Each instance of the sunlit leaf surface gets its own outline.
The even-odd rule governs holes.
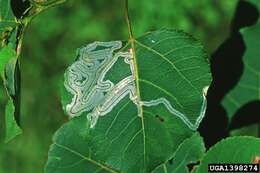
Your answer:
[[[179,31],[165,29],[149,33],[122,46],[120,41],[110,42],[95,42],[79,49],[76,61],[68,68],[65,74],[65,86],[68,92],[63,92],[63,102],[65,110],[73,118],[55,133],[45,170],[46,173],[85,172],[151,172],[158,166],[170,159],[173,154],[184,140],[192,136],[204,115],[206,107],[205,95],[211,79],[207,57],[200,43],[188,35]]]
[[[154,173],[189,173],[188,166],[188,164],[195,163],[199,160],[200,160],[202,156],[203,156],[206,149],[205,149],[202,137],[197,133],[196,132],[193,136],[187,139],[182,143],[174,154],[172,159],[168,162],[162,165],[155,170]]]
[[[239,136],[241,137],[231,137],[223,140],[218,143],[209,150],[204,157],[201,162],[201,163],[196,171],[196,173],[201,173],[208,172],[208,164],[213,163],[220,163],[218,164],[224,163],[229,164],[227,163],[241,164],[245,163],[246,164],[251,164],[255,162],[256,158],[260,156],[260,140],[259,138],[249,137],[245,137]]]

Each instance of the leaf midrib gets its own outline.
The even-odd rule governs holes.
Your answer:
[[[137,102],[139,103],[141,100],[140,94],[139,79],[138,68],[136,56],[135,41],[136,41],[132,34],[130,34],[129,42],[130,42],[133,54],[134,68],[134,76],[136,88]],[[146,168],[146,142],[145,127],[144,122],[143,107],[140,103],[138,106],[138,110],[141,111],[137,113],[140,114],[141,120],[142,129],[143,133],[143,150],[144,168]]]

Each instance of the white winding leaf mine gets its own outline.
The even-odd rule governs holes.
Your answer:
[[[169,112],[178,117],[191,129],[196,130],[205,113],[206,107],[206,99],[203,93],[203,101],[201,110],[199,116],[194,124],[190,122],[188,118],[182,113],[174,108],[167,99],[163,98],[147,101],[141,101],[137,99],[136,89],[135,85],[134,66],[132,51],[114,53],[114,51],[120,49],[122,45],[121,41],[113,41],[109,42],[94,42],[80,49],[78,53],[78,58],[67,70],[65,74],[65,81],[64,83],[65,87],[73,96],[71,103],[66,105],[66,111],[69,115],[71,117],[77,116],[84,112],[89,112],[87,115],[92,129],[97,122],[99,116],[103,116],[110,112],[125,96],[129,95],[129,97],[136,105],[139,111],[142,106],[155,106],[162,104],[167,108]],[[104,81],[104,77],[109,70],[119,58],[124,58],[124,62],[130,66],[131,72],[130,76],[126,77],[116,84],[113,83],[109,80]]]
[[[142,106],[143,105],[148,107],[152,106],[156,106],[160,104],[162,104],[166,107],[169,112],[178,117],[192,130],[196,130],[198,127],[205,114],[206,108],[206,99],[203,95],[203,101],[199,116],[196,120],[195,124],[191,123],[189,119],[182,113],[172,107],[172,106],[168,100],[164,98],[160,98],[155,100],[147,101],[142,101],[140,102]]]
[[[79,56],[77,61],[76,61],[70,66],[65,74],[65,87],[73,96],[72,102],[66,106],[66,111],[71,117],[79,115],[83,112],[92,111],[88,114],[88,118],[90,121],[91,127],[94,127],[96,123],[99,116],[103,116],[112,110],[114,106],[118,104],[120,100],[129,94],[130,99],[134,101],[135,97],[135,91],[134,78],[132,75],[125,78],[119,82],[115,86],[110,80],[104,81],[105,75],[108,71],[115,63],[119,58],[124,58],[124,62],[130,65],[132,71],[133,69],[132,64],[132,54],[129,52],[120,52],[113,54],[114,51],[122,47],[122,43],[119,41],[113,41],[111,42],[95,42],[90,44],[85,47],[80,49],[78,54]],[[102,47],[102,49],[97,49],[98,47]]]

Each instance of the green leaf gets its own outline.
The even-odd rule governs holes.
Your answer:
[[[15,108],[14,108],[12,96],[16,95],[15,94],[14,81],[15,71],[15,67],[17,59],[16,53],[9,44],[8,46],[3,47],[0,51],[0,73],[5,87],[8,95],[8,102],[6,106],[5,113],[6,130],[5,142],[9,142],[13,138],[21,133],[21,130],[16,123],[15,119],[14,118],[14,112]]]
[[[40,6],[50,7],[53,6],[64,3],[65,2],[67,1],[65,0],[48,0],[44,1],[38,0],[37,0],[33,1],[33,2]]]
[[[0,50],[0,70],[1,76],[3,80],[9,96],[15,96],[16,91],[15,90],[15,84],[16,86],[15,79],[15,73],[17,60],[17,56],[16,53],[11,46],[12,45],[9,45],[4,47],[2,48],[4,49]]]
[[[0,0],[0,39],[2,43],[5,39],[8,39],[8,36],[7,36],[13,29],[17,24],[17,22],[11,8],[11,5],[10,0]],[[7,32],[9,33],[4,33]]]
[[[161,96],[165,98],[173,105],[175,109],[183,113],[195,128],[197,128],[202,118],[200,115],[204,115],[203,111],[205,111],[206,106],[203,105],[204,97],[211,80],[211,76],[207,60],[207,56],[199,42],[190,36],[182,32],[169,30],[160,30],[148,34],[136,40],[135,39],[137,71],[139,75],[136,80],[139,85],[140,94],[142,100],[154,100]]]
[[[16,88],[19,88],[15,85],[19,85],[20,81],[16,79],[16,75],[18,74],[15,74],[17,69],[16,70],[17,63],[17,59],[18,61],[17,57],[13,57],[13,59],[12,57],[6,65],[5,68],[5,78],[4,83],[9,95],[12,96],[17,96],[17,93]],[[17,72],[20,73],[20,71]]]
[[[6,133],[5,140],[6,144],[8,142],[18,135],[22,133],[22,131],[16,123],[16,122],[13,115],[14,115],[14,112],[15,108],[13,104],[12,99],[9,99],[5,109],[5,113],[6,129]]]
[[[175,154],[174,152],[173,158],[171,161],[171,163],[168,162],[162,165],[153,172],[155,173],[187,173],[189,172],[187,166],[187,165],[191,163],[195,163],[200,160],[205,152],[205,149],[203,140],[201,136],[197,133],[196,132],[193,136],[185,140],[179,147],[176,152]]]
[[[230,133],[231,136],[251,136],[258,137],[258,134],[259,124],[254,124],[247,126],[237,129],[232,130]]]
[[[5,68],[6,66],[12,58],[16,58],[16,54],[14,50],[10,47],[12,46],[8,46],[4,47],[4,48],[0,50],[0,74],[3,79],[5,78]]]
[[[210,83],[211,77],[207,57],[200,43],[190,36],[180,31],[164,29],[149,33],[137,39],[131,40],[122,49],[119,41],[107,42],[95,42],[80,49],[76,60],[68,69],[65,74],[65,87],[69,92],[62,92],[72,97],[63,96],[63,106],[71,117],[80,116],[71,120],[56,132],[53,140],[45,170],[46,173],[75,172],[79,173],[100,171],[107,172],[122,172],[126,173],[139,172],[150,172],[170,159],[185,139],[191,138],[204,115],[206,107],[205,93]]]
[[[0,14],[1,20],[0,20],[1,22],[10,21],[14,22],[15,17],[13,13],[11,8],[11,4],[10,0],[0,0]]]
[[[245,137],[231,137],[221,141],[211,148],[202,159],[201,163],[197,169],[196,173],[201,173],[208,172],[208,164],[213,163],[224,163],[228,164],[235,163],[245,163],[249,164],[254,162],[255,158],[260,156],[260,139],[258,138],[251,137],[247,137],[243,136]]]
[[[239,82],[225,97],[222,103],[226,110],[228,114],[230,121],[232,117],[239,108],[245,104],[254,101],[260,100],[260,67],[259,58],[260,54],[259,50],[260,44],[260,39],[256,39],[260,34],[260,22],[259,22],[253,26],[246,28],[242,29],[241,32],[242,35],[246,45],[246,50],[243,57],[244,66],[244,70]]]
[[[13,116],[11,119],[11,113],[16,114],[16,117],[19,117],[20,101],[20,66],[18,58],[20,54],[22,40],[25,28],[34,16],[40,12],[65,1],[63,0],[48,1],[48,4],[36,4],[30,1],[30,8],[26,9],[27,13],[18,19],[14,15],[11,6],[10,0],[0,0],[0,46],[0,74],[3,79],[4,85],[6,89],[9,98],[9,102],[7,106],[9,110],[6,115],[6,136],[6,141],[8,141],[15,136],[20,133],[20,129],[17,131],[18,127]],[[11,111],[10,106],[10,101],[15,107],[15,111]]]
[[[258,10],[259,12],[260,10],[260,1],[258,0],[246,0],[249,2],[256,6],[256,7]]]
[[[17,82],[15,78],[15,73],[17,61],[17,55],[15,50],[17,42],[17,28],[18,24],[17,20],[14,15],[11,8],[11,4],[10,0],[0,0],[0,39],[1,43],[0,48],[0,74],[7,92],[8,96],[8,102],[6,106],[5,116],[6,118],[6,131],[5,142],[9,141],[16,136],[22,132],[16,123],[14,116],[14,107],[13,103],[15,103],[16,109],[19,109],[15,100],[13,100],[15,96],[17,99],[16,90],[16,86]]]

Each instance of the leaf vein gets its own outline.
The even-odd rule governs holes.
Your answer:
[[[145,48],[150,51],[153,52],[166,61],[171,65],[184,80],[194,89],[195,89],[195,91],[199,93],[198,89],[192,84],[180,70],[176,67],[174,63],[164,56],[164,55],[157,51],[141,43],[136,40],[135,40],[137,44],[143,47],[144,48]]]
[[[72,153],[73,154],[78,156],[81,157],[81,158],[86,160],[106,170],[112,173],[120,173],[116,171],[104,164],[98,162],[85,156],[78,152],[69,148],[68,147],[61,144],[59,144],[55,142],[54,145],[56,145],[56,146],[61,148]]]
[[[164,93],[169,96],[176,101],[177,104],[181,107],[183,107],[183,105],[179,102],[177,98],[168,91],[162,88],[156,84],[150,81],[143,79],[139,78],[139,81],[142,82],[146,83],[147,84],[156,88]]]

